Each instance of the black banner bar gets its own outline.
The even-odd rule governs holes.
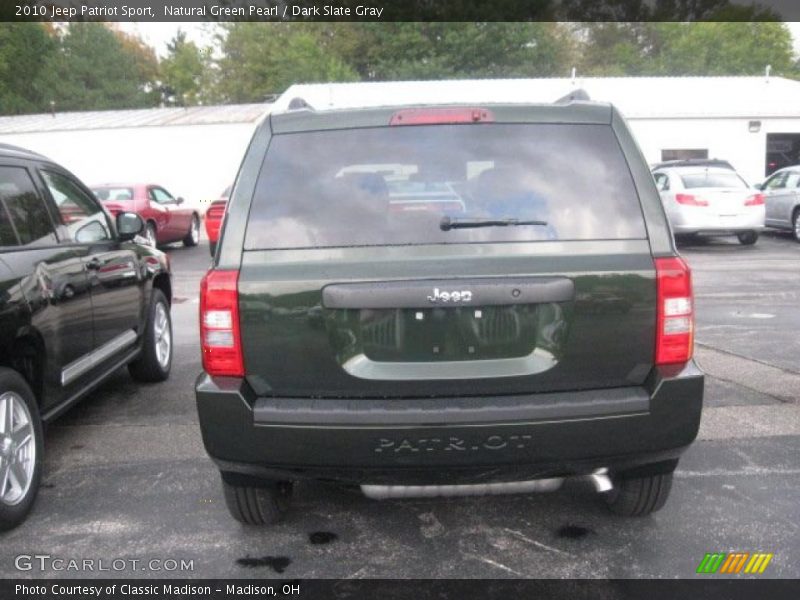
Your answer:
[[[308,599],[389,600],[412,599],[416,600],[529,599],[568,598],[572,600],[621,600],[645,598],[651,600],[703,599],[748,600],[758,598],[777,600],[800,597],[800,583],[795,580],[743,579],[699,579],[692,580],[361,580],[116,580],[112,579],[82,580],[0,580],[0,598],[7,600],[35,599],[40,600],[129,600],[133,598],[188,600],[230,600],[244,598],[299,598]]]
[[[665,21],[800,21],[800,3],[789,0],[525,0],[175,0],[4,0],[0,6],[0,21],[24,20],[58,22],[92,21],[132,22],[231,21],[358,21],[362,22],[431,21],[490,22],[505,21],[609,21],[632,22]]]

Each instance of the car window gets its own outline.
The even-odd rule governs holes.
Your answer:
[[[602,125],[546,124],[493,124],[366,128],[284,134],[273,136],[257,184],[244,245],[248,249],[481,242],[589,239],[642,239],[646,236],[639,202],[627,164],[611,127]],[[443,229],[443,217],[462,219],[515,219],[541,222],[545,225]],[[577,178],[574,165],[582,165]]]
[[[787,174],[784,185],[785,188],[797,188],[800,183],[800,172],[796,172],[792,171]]]
[[[0,245],[7,246],[50,245],[58,242],[53,224],[44,201],[39,195],[27,170],[21,167],[0,167]]]
[[[785,187],[785,183],[787,178],[787,172],[783,172],[772,176],[764,185],[764,189],[768,189],[770,190],[777,189],[781,189]]]
[[[0,200],[0,247],[11,246],[18,245],[19,242],[9,216],[5,207],[4,203]]]
[[[69,240],[80,243],[91,243],[104,240],[111,239],[110,228],[105,214],[96,200],[84,192],[71,178],[56,172],[41,169],[42,176],[49,190],[58,209],[62,222],[66,229]]]
[[[717,171],[708,169],[704,171],[696,173],[688,173],[680,175],[685,189],[702,188],[745,188],[749,187],[739,175],[732,171],[726,170],[721,170]]]
[[[126,201],[134,199],[134,190],[130,187],[97,187],[92,189],[92,191],[97,198],[102,202]]]
[[[657,187],[659,191],[668,191],[670,187],[669,184],[669,179],[667,175],[662,173],[658,173],[654,175],[656,182]]]
[[[151,199],[161,204],[175,203],[175,199],[167,192],[163,188],[154,187],[150,189]]]

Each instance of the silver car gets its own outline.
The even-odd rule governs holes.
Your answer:
[[[796,241],[800,242],[800,166],[792,166],[777,171],[758,187],[764,191],[766,205],[766,226],[779,229],[790,230],[793,234]]]
[[[754,244],[765,225],[765,195],[753,188],[726,161],[710,160],[687,160],[662,163],[654,167],[653,173],[665,210],[675,235],[736,235],[740,243],[746,245]]]

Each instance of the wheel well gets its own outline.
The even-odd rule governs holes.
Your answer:
[[[41,404],[43,388],[45,352],[44,343],[36,332],[28,332],[18,337],[13,343],[10,354],[0,359],[0,364],[16,371],[24,378],[33,391],[37,401]]]
[[[163,273],[156,276],[153,281],[153,287],[160,290],[165,296],[168,302],[171,304],[172,300],[171,283],[168,275]]]
[[[795,206],[792,212],[792,221],[794,221],[800,211],[800,205],[796,205],[798,206]]]

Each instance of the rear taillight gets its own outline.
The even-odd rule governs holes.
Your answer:
[[[707,201],[690,194],[681,194],[679,193],[675,195],[675,200],[680,204],[690,206],[709,206]]]
[[[213,203],[208,209],[206,213],[206,218],[216,219],[220,219],[223,217],[226,207],[226,203]]]
[[[757,193],[747,198],[745,202],[745,206],[757,206],[765,204],[765,199],[763,194]]]
[[[437,107],[433,108],[413,109],[404,109],[394,112],[390,120],[390,126],[411,125],[452,124],[487,122],[494,122],[494,116],[492,112],[484,108],[452,107]]]
[[[658,365],[685,363],[692,357],[694,321],[693,299],[690,269],[682,259],[676,258],[655,258],[657,285],[657,324],[655,362]]]
[[[225,376],[244,376],[244,370],[241,345],[238,304],[238,271],[211,270],[202,278],[200,300],[200,327],[203,369],[210,375]]]

